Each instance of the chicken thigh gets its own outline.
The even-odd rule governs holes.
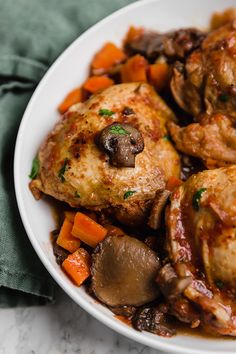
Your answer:
[[[176,189],[171,198],[171,204],[166,216],[168,231],[168,246],[171,262],[179,278],[191,277],[192,281],[185,289],[183,293],[186,298],[199,307],[201,324],[207,330],[213,333],[236,336],[236,237],[236,166],[206,171],[194,175],[181,186]]]
[[[236,20],[229,23],[209,33],[202,43],[200,48],[194,51],[188,58],[185,64],[177,62],[173,71],[173,75],[171,85],[172,92],[177,102],[182,108],[196,117],[202,112],[209,114],[217,111],[231,116],[234,121],[236,120],[236,56]]]
[[[171,111],[150,85],[143,83],[128,83],[113,86],[91,97],[88,101],[73,106],[57,124],[39,150],[38,156],[40,167],[38,175],[31,183],[30,187],[36,197],[40,191],[62,201],[66,202],[73,207],[84,207],[91,210],[109,210],[119,221],[130,225],[143,222],[157,191],[165,188],[166,181],[172,176],[178,177],[180,172],[180,163],[178,154],[167,137],[167,122],[176,119]]]

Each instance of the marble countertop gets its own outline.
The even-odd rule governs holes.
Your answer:
[[[128,353],[135,354],[164,354],[160,352],[137,343],[126,338],[116,333],[93,318],[71,300],[62,290],[57,289],[57,300],[55,304],[46,306],[9,309],[0,309],[0,354],[62,354],[66,353],[71,354],[77,353],[84,354],[124,354]]]

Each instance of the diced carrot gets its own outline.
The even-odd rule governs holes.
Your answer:
[[[125,44],[128,43],[129,43],[136,40],[143,34],[144,30],[144,28],[142,27],[138,27],[130,26],[130,27],[126,35],[124,42]]]
[[[108,77],[104,75],[102,76],[93,76],[88,78],[82,87],[91,93],[94,93],[99,90],[104,89],[113,85],[114,83],[114,81]]]
[[[156,64],[149,65],[148,74],[150,83],[155,86],[155,88],[159,91],[164,88],[168,84],[170,76],[170,69],[168,64],[166,63],[154,63]]]
[[[76,212],[72,211],[65,211],[64,214],[67,219],[73,224],[75,215],[76,215]]]
[[[95,56],[93,60],[91,65],[93,70],[94,69],[102,69],[106,70],[111,68],[113,66],[120,63],[125,60],[126,56],[124,52],[114,44],[110,42],[107,42],[100,50]]]
[[[73,227],[73,223],[71,222],[66,218],[65,218],[56,242],[57,242],[58,245],[72,253],[76,251],[80,246],[81,242],[78,238],[74,237],[71,233]]]
[[[58,109],[61,114],[64,114],[72,105],[77,103],[82,102],[82,90],[80,87],[73,90],[67,95],[63,101],[59,106]]]
[[[166,184],[166,189],[172,192],[175,188],[179,186],[183,183],[182,180],[181,180],[178,178],[174,176],[171,176],[168,180]]]
[[[147,80],[147,74],[148,64],[146,59],[142,56],[138,54],[128,59],[121,69],[121,78],[122,82],[146,82]]]
[[[72,231],[72,235],[79,238],[82,241],[92,247],[95,247],[98,243],[104,239],[107,233],[107,231],[104,227],[97,223],[89,217],[81,212],[77,212],[75,216],[74,223]]]
[[[77,250],[72,254],[67,257],[62,264],[62,267],[75,283],[78,286],[82,285],[83,282],[89,277],[91,273],[90,271],[91,261],[90,256],[86,250],[82,248],[80,248]]]

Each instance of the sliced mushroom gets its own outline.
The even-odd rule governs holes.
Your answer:
[[[188,299],[184,297],[183,293],[186,288],[192,283],[192,277],[188,276],[182,277],[178,277],[173,267],[169,263],[162,267],[156,280],[169,306],[168,312],[182,322],[191,324],[191,328],[195,328],[199,326],[200,322],[200,317],[199,313],[193,305]]]
[[[157,192],[154,200],[149,218],[148,222],[148,226],[155,230],[159,228],[160,227],[161,219],[162,212],[166,204],[170,194],[171,194],[171,192],[167,190],[162,190]]]
[[[144,141],[141,133],[137,129],[132,126],[128,124],[123,124],[115,122],[102,130],[99,135],[97,139],[97,143],[99,147],[109,155],[110,159],[110,164],[117,167],[135,167],[135,158],[137,154],[142,152],[144,148]]]
[[[175,271],[169,263],[162,267],[158,274],[157,281],[163,294],[168,300],[168,301],[172,301],[178,299],[182,294],[185,289],[190,285],[192,281],[192,277],[191,276],[181,277],[183,278],[178,277]]]
[[[102,242],[98,246],[93,256],[92,269],[92,289],[97,298],[107,305],[112,307],[125,305],[138,306],[145,304],[156,299],[159,294],[158,287],[155,281],[160,265],[159,259],[154,251],[153,251],[142,242],[130,236],[124,235],[122,236],[109,236]]]

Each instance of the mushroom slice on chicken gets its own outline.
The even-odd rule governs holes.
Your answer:
[[[178,277],[192,277],[192,281],[183,291],[184,296],[199,307],[202,327],[213,333],[236,336],[236,294],[235,290],[236,278],[236,166],[206,171],[191,176],[189,180],[175,190],[171,198],[171,204],[166,214],[166,218],[168,230],[168,246],[170,259]]]
[[[38,155],[40,167],[38,177],[31,182],[30,188],[34,192],[41,191],[69,204],[73,207],[84,207],[91,210],[108,210],[118,219],[125,224],[133,224],[142,223],[147,215],[158,190],[164,189],[167,179],[171,176],[179,176],[180,170],[180,163],[178,155],[171,143],[166,137],[167,131],[167,122],[175,119],[174,114],[157,94],[151,86],[145,83],[128,83],[113,86],[92,96],[88,101],[73,106],[60,120],[41,147]]]
[[[198,123],[192,123],[185,127],[180,127],[173,122],[170,122],[168,126],[170,131],[171,136],[175,144],[177,149],[186,154],[200,158],[208,168],[225,166],[227,164],[236,164],[236,130],[231,119],[227,116],[220,113],[215,113],[210,116],[206,115],[203,115]]]
[[[236,21],[233,21],[209,33],[205,40],[202,42],[201,47],[194,51],[187,59],[185,65],[177,64],[174,69],[171,84],[172,92],[178,104],[182,108],[196,117],[202,112],[206,112],[211,115],[215,110],[230,115],[235,122],[236,116],[236,59],[235,55],[236,51]]]

